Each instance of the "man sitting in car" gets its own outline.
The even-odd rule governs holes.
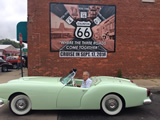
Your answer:
[[[82,83],[81,88],[89,88],[91,86],[92,82],[92,81],[89,77],[89,72],[85,71],[83,73],[83,77],[82,75],[83,79]]]

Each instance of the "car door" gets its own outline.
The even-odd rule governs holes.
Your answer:
[[[88,88],[82,88],[70,86],[64,86],[59,93],[57,100],[57,108],[70,109],[75,108],[79,108],[81,105],[81,100],[83,96],[88,90]]]

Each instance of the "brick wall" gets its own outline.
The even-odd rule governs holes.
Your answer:
[[[148,77],[160,77],[160,14],[160,0],[155,0],[155,3],[142,3],[141,0],[122,0],[124,1],[116,0],[54,0],[28,0],[28,63],[29,61],[28,72],[29,76],[60,76],[64,75],[69,72],[69,70],[73,68],[77,68],[78,72],[76,77],[81,77],[82,71],[86,70],[89,71],[92,76],[101,75],[117,76],[118,69],[121,69],[123,77],[137,78]],[[51,2],[72,3],[91,4],[95,4],[116,5],[116,53],[108,53],[108,58],[60,58],[58,52],[50,52],[50,22],[49,3]]]

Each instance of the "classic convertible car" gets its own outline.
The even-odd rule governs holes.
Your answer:
[[[148,89],[140,87],[133,83],[129,80],[120,78],[103,76],[99,76],[91,77],[92,81],[92,84],[90,88],[85,88],[77,87],[77,85],[81,85],[82,81],[81,79],[74,79],[76,72],[75,68],[65,77],[25,77],[18,79],[9,81],[8,83],[0,84],[0,104],[1,106],[8,103],[11,110],[14,114],[19,115],[23,115],[27,114],[31,110],[95,110],[102,109],[106,114],[111,115],[116,115],[124,108],[139,106],[144,104],[148,104],[152,102],[150,98],[150,92]]]

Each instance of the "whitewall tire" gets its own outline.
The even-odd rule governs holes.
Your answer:
[[[25,95],[18,95],[14,97],[13,97],[11,101],[10,102],[10,108],[13,113],[17,115],[24,115],[30,112],[30,111],[32,107],[32,105],[30,99]]]
[[[117,115],[120,111],[121,113],[121,111],[123,107],[123,103],[120,97],[114,94],[110,94],[106,96],[105,96],[102,101],[101,103],[101,107],[104,112],[109,115]]]

